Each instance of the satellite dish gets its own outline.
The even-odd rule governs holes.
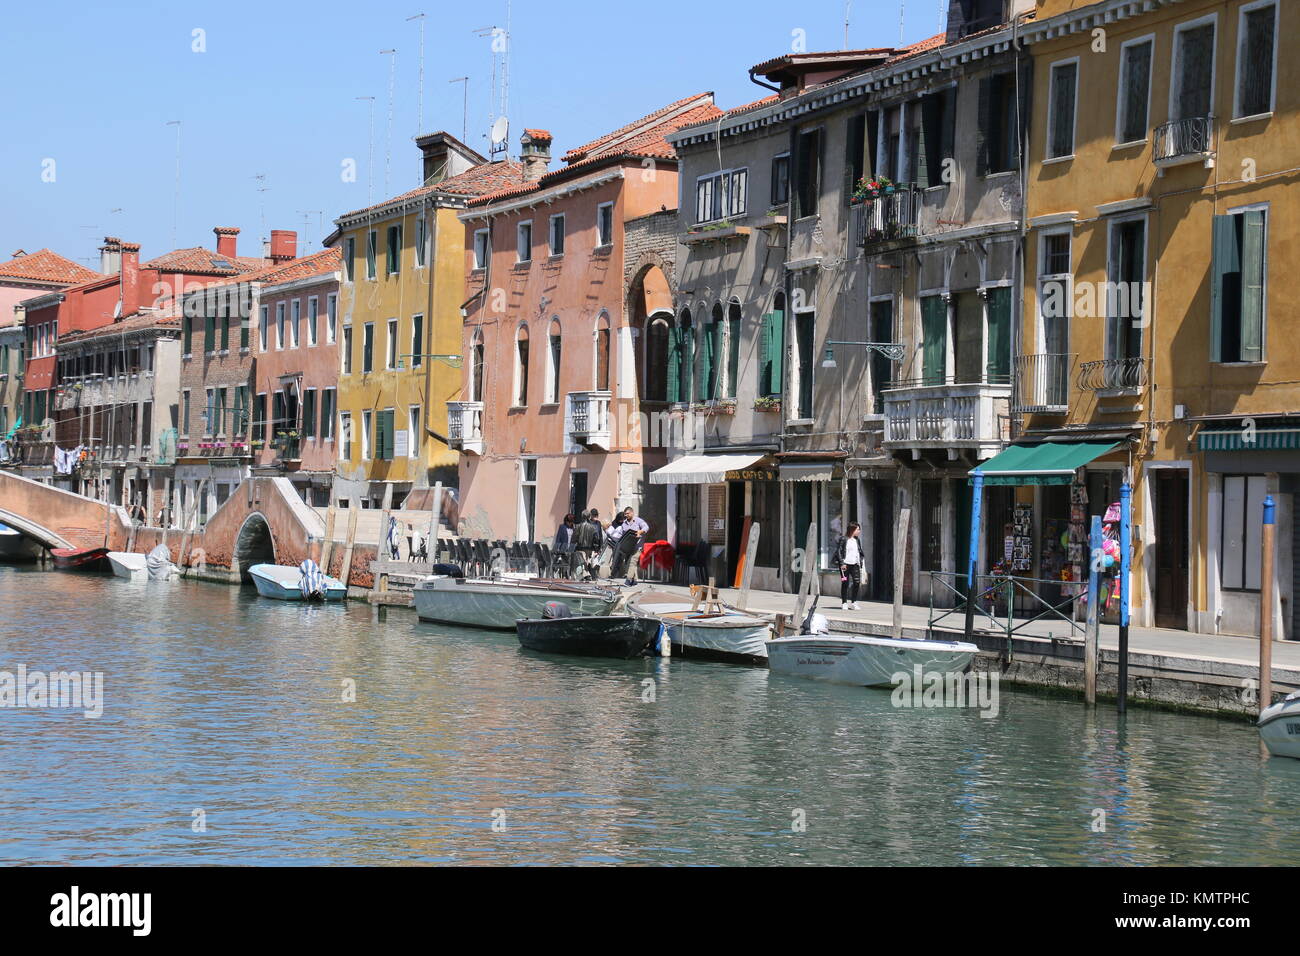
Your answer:
[[[507,117],[503,115],[497,118],[492,127],[490,138],[492,146],[496,147],[505,143],[508,136],[509,125]]]

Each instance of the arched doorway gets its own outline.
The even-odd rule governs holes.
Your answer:
[[[246,518],[237,535],[234,550],[234,561],[242,582],[246,583],[252,581],[248,571],[251,566],[261,563],[276,563],[274,540],[268,523],[261,513],[253,513]]]

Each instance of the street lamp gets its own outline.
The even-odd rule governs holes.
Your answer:
[[[878,352],[891,361],[900,361],[904,358],[906,351],[906,345],[899,343],[889,343],[846,341],[829,341],[825,350],[824,357],[821,367],[825,369],[833,369],[837,367],[835,359],[833,346],[850,346],[864,348],[870,351]]]

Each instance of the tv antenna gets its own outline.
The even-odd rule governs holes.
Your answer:
[[[395,66],[397,51],[395,48],[379,51],[381,55],[390,55],[390,69],[388,95],[388,107],[386,144],[384,191],[385,196],[389,195],[390,182],[391,144],[394,106],[395,84]]]
[[[368,180],[368,196],[367,205],[373,205],[373,132],[374,96],[359,96],[354,98],[359,101],[369,101],[369,136],[367,172]]]
[[[264,194],[270,187],[266,185],[267,174],[256,174],[252,177],[258,182],[257,190],[259,194],[259,240],[265,241],[268,237],[266,232],[265,213],[265,201]]]
[[[422,111],[424,76],[424,42],[426,13],[420,13],[407,18],[407,22],[414,20],[419,20],[420,30],[417,93],[417,128],[416,135],[419,136],[423,131],[423,118]]]
[[[501,116],[508,116],[508,108],[511,3],[507,1],[507,12],[506,25],[504,29],[494,25],[473,31],[476,36],[491,38],[492,67],[491,72],[491,92],[489,114],[489,126],[495,130],[495,121],[498,115],[496,111],[499,98]],[[498,70],[501,78],[498,86]]]
[[[318,230],[323,228],[323,210],[297,210],[298,214],[303,215],[304,219],[304,225],[303,229],[304,235],[304,239],[310,227],[309,224],[310,215],[314,213],[318,215]]]
[[[468,97],[468,86],[469,76],[457,78],[449,80],[449,83],[460,83],[464,84],[464,94],[462,135],[461,139],[464,143],[467,138]]]
[[[165,125],[176,126],[175,175],[172,230],[171,235],[171,248],[176,249],[177,237],[178,213],[180,197],[181,179],[181,131],[182,121],[168,121]]]
[[[844,50],[849,50],[849,32],[850,22],[851,0],[845,0],[844,11]]]
[[[506,152],[508,148],[509,123],[507,116],[503,115],[494,120],[491,130],[489,152],[489,159],[495,159],[498,154]]]

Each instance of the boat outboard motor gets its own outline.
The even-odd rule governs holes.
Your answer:
[[[442,575],[454,578],[464,578],[464,572],[460,565],[442,562],[432,564],[431,572],[435,575]]]
[[[543,619],[552,619],[569,618],[573,616],[571,608],[565,603],[554,601],[550,601],[543,604],[542,615]]]
[[[323,600],[326,595],[326,587],[325,578],[318,565],[312,559],[306,559],[299,565],[300,575],[299,586],[305,600]]]
[[[817,635],[824,634],[829,634],[830,630],[828,621],[822,614],[814,614],[810,616],[808,633]]]

